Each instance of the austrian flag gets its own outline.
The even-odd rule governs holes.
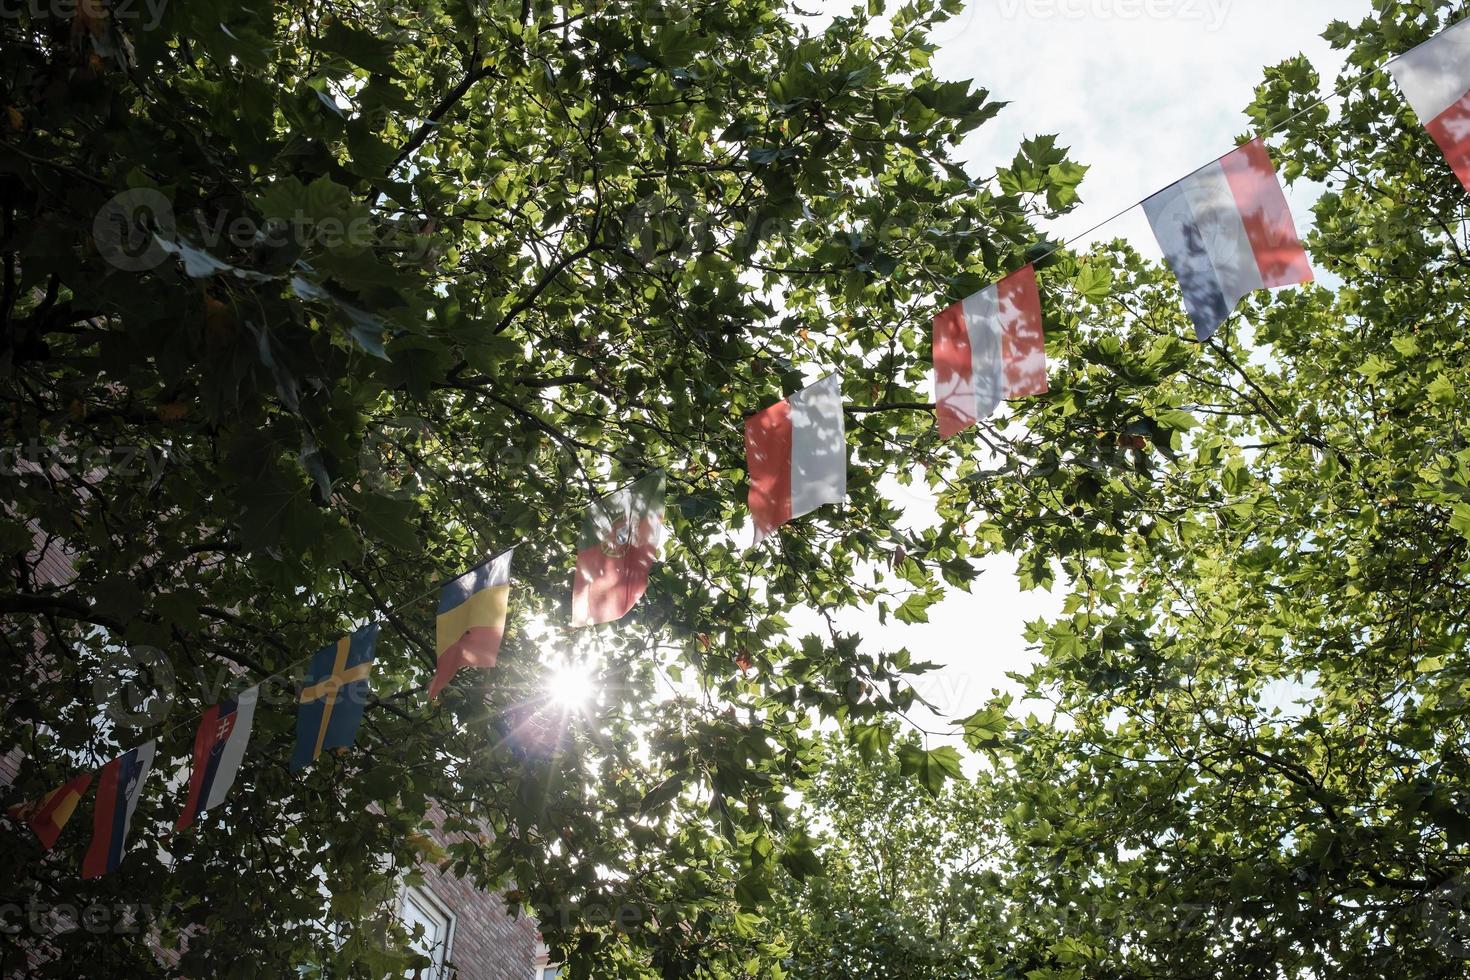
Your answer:
[[[948,438],[992,414],[1003,399],[1014,399],[1045,393],[1048,389],[1044,333],[1038,287],[1034,268],[1030,265],[941,312],[933,320],[933,349],[936,410],[941,438]]]
[[[616,621],[626,615],[644,594],[656,556],[664,520],[664,473],[658,470],[643,477],[631,485],[592,504],[583,521],[572,593],[572,627],[579,627]]]
[[[1211,338],[1245,296],[1261,288],[1275,288],[1310,282],[1314,278],[1272,162],[1262,140],[1255,139],[1146,200],[1143,206],[1166,260],[1178,280],[1187,311],[1200,342]]]
[[[839,503],[845,498],[847,457],[844,418],[839,376],[832,375],[748,418],[744,426],[750,487],[748,500],[755,527],[754,544],[758,544],[784,523],[828,503]]]
[[[1470,18],[1459,22],[1388,63],[1387,70],[1392,74],[1415,112],[1443,152],[1449,164],[1465,188],[1470,189]]]
[[[192,771],[185,806],[176,823],[176,830],[181,831],[189,827],[203,811],[222,802],[233,783],[244,755],[253,723],[253,714],[259,690],[258,685],[240,693],[236,698],[210,706],[201,717],[194,744]]]
[[[126,850],[126,842],[131,820],[141,794],[142,784],[154,760],[156,740],[150,740],[108,763],[101,769],[93,817],[93,837],[82,864],[82,878],[87,879],[99,877],[117,868]]]

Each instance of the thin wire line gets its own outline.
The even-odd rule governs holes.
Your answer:
[[[503,549],[459,575],[449,578],[423,593],[404,601],[388,603],[376,610],[381,616],[372,617],[373,622],[382,623],[382,617],[406,607],[415,605],[442,591],[444,586],[500,558],[526,542],[522,540],[508,548]],[[234,692],[235,697],[252,688],[260,688],[285,678],[297,668],[313,659],[319,651],[313,651],[253,684]],[[198,721],[204,713],[200,712],[161,730],[138,745],[151,741],[158,743],[166,736],[179,729]],[[222,695],[216,704],[230,698]],[[119,754],[124,756],[129,749]]]
[[[1386,65],[1408,53],[1404,52],[1379,66],[1363,71],[1340,82],[1333,90],[1298,110],[1269,129],[1258,134],[1258,138],[1264,139],[1278,132],[1308,112],[1348,93],[1351,88],[1384,69]],[[1054,245],[1028,263],[1034,265],[1100,230],[1143,204],[1160,191],[1155,192],[1125,207],[1082,232]],[[497,553],[474,567],[407,601],[388,604],[377,611],[385,614],[422,601],[463,575],[495,560],[517,547],[523,541]],[[308,663],[316,654],[315,650],[251,686],[261,687],[284,678],[302,664]],[[1197,168],[1189,174],[1160,189],[1165,190],[1234,152],[1237,146]],[[162,730],[150,739],[156,742],[197,718],[192,717],[187,721],[177,723]],[[601,500],[620,492],[650,474],[650,470],[597,499]]]
[[[1033,265],[1089,236],[1144,204],[1159,193],[1172,187],[1232,153],[1240,147],[1234,147],[1186,175],[1111,215],[1086,230],[1051,247],[1028,263]],[[1385,66],[1377,66],[1340,81],[1333,90],[1298,110],[1271,128],[1257,134],[1257,138],[1265,139],[1275,134],[1305,114],[1337,98],[1347,95],[1349,90],[1375,74],[1383,71]],[[1402,53],[1394,58],[1403,57]]]

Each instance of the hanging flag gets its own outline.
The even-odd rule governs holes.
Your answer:
[[[124,855],[131,819],[140,797],[142,784],[154,760],[156,740],[150,740],[108,763],[100,772],[93,819],[93,837],[82,864],[82,878],[87,879],[99,877],[115,869]]]
[[[462,667],[490,668],[495,666],[504,631],[510,581],[511,549],[446,584],[441,591],[436,627],[437,666],[429,690],[429,698],[435,698]]]
[[[745,440],[750,487],[748,500],[755,527],[754,544],[758,544],[782,524],[828,503],[840,503],[845,498],[847,457],[844,416],[839,376],[834,374],[746,419]]]
[[[1466,189],[1470,189],[1470,18],[1455,24],[1388,63],[1387,67],[1422,123],[1442,150],[1449,164]]]
[[[630,486],[593,503],[584,517],[572,592],[572,627],[579,627],[616,621],[626,615],[644,594],[657,551],[664,520],[665,475],[661,470],[645,475]]]
[[[1029,265],[939,313],[933,320],[933,351],[936,411],[941,437],[948,438],[993,413],[1003,399],[1015,399],[1048,392],[1045,342],[1038,285],[1033,266]]]
[[[1178,280],[1187,310],[1200,342],[1210,339],[1242,299],[1252,291],[1310,282],[1314,277],[1299,239],[1281,185],[1263,142],[1257,138],[1144,201],[1144,208],[1168,264]]]
[[[301,690],[297,721],[297,737],[291,761],[292,771],[303,769],[317,758],[324,749],[346,748],[353,743],[369,694],[369,677],[374,659],[379,623],[373,623],[316,652],[312,658]]]
[[[176,822],[176,830],[181,831],[191,826],[202,812],[222,802],[234,781],[248,743],[253,722],[253,714],[259,691],[258,685],[240,693],[234,698],[211,706],[202,715],[196,733],[188,794],[183,811]]]
[[[26,824],[41,842],[44,851],[53,847],[92,781],[93,773],[87,771],[35,800],[8,808],[7,812],[14,821]]]

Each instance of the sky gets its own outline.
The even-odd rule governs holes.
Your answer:
[[[1300,53],[1309,56],[1330,91],[1343,62],[1319,36],[1333,19],[1357,21],[1371,12],[1367,0],[974,0],[938,32],[934,69],[944,80],[971,78],[1010,106],[966,140],[958,154],[971,176],[986,176],[1010,162],[1023,138],[1056,133],[1074,160],[1092,167],[1081,187],[1082,206],[1046,230],[1069,238],[1230,151],[1251,128],[1244,111],[1264,68]],[[941,664],[943,670],[917,678],[915,687],[935,708],[911,713],[912,722],[938,733],[984,705],[994,690],[1017,692],[1006,672],[1024,671],[1035,657],[1024,639],[1025,623],[1058,615],[1064,593],[1020,592],[1009,558],[984,561],[971,594],[956,592],[931,610],[929,624],[881,626],[873,614],[844,613],[839,625],[886,649],[908,648],[916,658]],[[1081,242],[1125,237],[1148,258],[1160,256],[1140,208]],[[1287,192],[1300,229],[1305,230],[1317,188],[1302,185]],[[899,495],[912,523],[921,525],[933,511],[933,501],[911,489]],[[828,2],[824,14],[846,10],[848,2]],[[956,741],[936,734],[930,744]]]

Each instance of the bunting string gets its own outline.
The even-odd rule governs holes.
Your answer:
[[[1313,276],[1264,141],[1313,110],[1344,96],[1381,71],[1390,73],[1468,191],[1470,187],[1470,141],[1459,138],[1470,124],[1470,19],[1465,19],[1385,64],[1342,79],[1331,91],[1167,187],[1110,215],[1079,234],[1045,246],[1027,265],[934,316],[934,403],[843,404],[840,375],[831,374],[743,420],[754,547],[802,514],[846,500],[847,456],[845,418],[890,410],[935,410],[941,438],[948,438],[990,416],[1004,400],[1042,394],[1049,386],[1036,266],[1142,206],[1179,287],[1198,338],[1241,369],[1212,339],[1244,296],[1259,289],[1308,283]],[[378,631],[385,620],[423,652],[428,648],[403,623],[399,610],[439,595],[429,697],[431,704],[462,668],[494,668],[505,629],[513,552],[524,540],[456,577],[400,603],[382,601],[365,573],[347,571],[375,603],[376,617],[340,639],[224,698],[198,716],[162,728],[155,736],[104,764],[98,772],[93,835],[81,871],[89,879],[115,870],[126,853],[127,829],[160,741],[189,724],[197,725],[188,796],[176,829],[183,830],[225,797],[246,750],[259,691],[304,670],[297,706],[297,736],[291,770],[306,768],[325,750],[352,746],[365,707],[373,704],[412,718],[390,701],[418,689],[369,698]],[[618,621],[643,597],[662,535],[665,478],[693,483],[661,469],[648,471],[589,503],[578,544],[569,629]],[[94,780],[87,772],[8,814],[31,828],[48,851]],[[623,465],[626,459],[566,437],[531,411],[487,395],[568,449],[590,450]],[[756,565],[747,557],[746,593],[751,589]],[[590,493],[596,479],[582,468]]]

